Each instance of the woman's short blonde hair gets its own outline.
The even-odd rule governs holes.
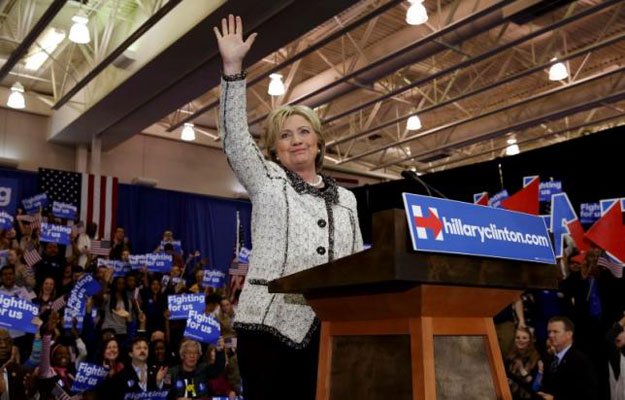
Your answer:
[[[199,358],[202,354],[202,349],[200,343],[194,340],[185,340],[181,343],[179,351],[179,355],[181,359],[183,358],[185,353],[189,350],[196,350]]]
[[[318,140],[318,146],[320,151],[315,158],[315,164],[317,172],[322,169],[325,152],[325,133],[323,129],[322,123],[316,112],[309,107],[302,105],[283,105],[271,111],[265,122],[265,132],[262,138],[262,143],[267,149],[270,159],[278,164],[279,161],[275,149],[275,145],[286,119],[293,115],[300,115],[308,121],[315,132]]]

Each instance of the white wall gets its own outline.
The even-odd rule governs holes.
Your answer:
[[[158,180],[158,188],[230,198],[245,196],[243,189],[232,172],[221,149],[217,149],[141,134],[133,137],[110,151],[101,153],[101,174],[119,177],[121,183],[130,183],[134,177],[143,177]],[[0,157],[19,159],[18,169],[37,171],[38,166],[73,171],[76,165],[76,148],[46,142],[48,130],[49,117],[29,114],[8,109],[0,108]],[[358,185],[378,182],[374,179],[326,170],[326,173],[339,177],[345,177],[358,180]]]
[[[0,157],[19,160],[18,168],[24,170],[31,170],[35,171],[40,167],[44,167],[65,170],[73,170],[75,163],[75,151],[73,147],[49,143],[45,139],[48,131],[49,117],[15,111],[10,109],[0,108]]]

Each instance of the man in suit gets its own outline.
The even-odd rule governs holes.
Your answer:
[[[155,367],[150,367],[147,363],[149,349],[147,340],[142,337],[137,337],[132,342],[129,350],[130,363],[120,372],[114,376],[115,385],[110,385],[117,391],[117,395],[111,398],[122,399],[128,393],[136,393],[156,391],[162,390],[164,378],[167,371],[166,367],[157,368]]]
[[[547,329],[549,342],[555,349],[555,354],[547,361],[541,391],[537,393],[542,399],[551,400],[596,400],[597,382],[591,363],[587,357],[573,346],[574,325],[569,318],[557,316],[549,320]]]

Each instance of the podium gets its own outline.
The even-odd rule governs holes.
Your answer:
[[[511,399],[510,393],[492,317],[516,300],[525,288],[557,288],[555,267],[551,265],[456,255],[413,252],[409,237],[406,216],[402,210],[388,210],[374,214],[372,249],[269,282],[269,291],[276,293],[302,293],[321,321],[321,331],[316,400],[358,399],[431,400]]]

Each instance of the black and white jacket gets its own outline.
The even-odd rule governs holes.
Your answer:
[[[355,196],[349,191],[337,186],[334,179],[324,176],[325,189],[319,190],[307,184],[296,174],[284,169],[276,163],[266,160],[251,136],[247,126],[245,81],[222,81],[221,92],[220,131],[224,149],[232,169],[249,194],[253,205],[252,218],[252,239],[253,247],[247,279],[238,304],[234,328],[264,330],[277,336],[290,346],[298,348],[307,346],[315,323],[315,314],[301,296],[268,293],[266,282],[355,253],[362,249],[362,240],[358,219]]]

